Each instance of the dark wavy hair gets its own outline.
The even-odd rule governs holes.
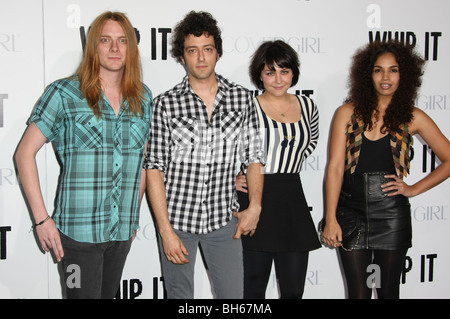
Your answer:
[[[198,37],[204,34],[214,37],[215,47],[219,55],[222,56],[222,44],[221,31],[217,25],[217,22],[211,14],[207,12],[200,12],[190,11],[183,20],[182,20],[176,25],[172,35],[172,43],[171,54],[179,63],[184,55],[184,45],[186,37],[191,34]]]
[[[397,41],[391,41],[383,42],[378,41],[368,44],[357,51],[353,57],[353,62],[350,73],[349,86],[349,94],[345,101],[347,103],[352,103],[355,107],[355,114],[358,118],[363,120],[368,130],[373,127],[372,118],[373,115],[378,113],[377,109],[378,99],[377,93],[374,87],[372,77],[374,64],[378,58],[383,54],[389,52],[394,55],[399,66],[400,77],[399,86],[393,96],[384,116],[384,124],[381,129],[383,132],[388,131],[396,131],[400,125],[410,123],[413,117],[412,113],[417,95],[418,90],[422,83],[423,68],[425,61],[415,52],[411,46],[406,46]]]
[[[275,64],[282,68],[288,68],[292,70],[293,76],[291,87],[296,85],[298,81],[300,73],[300,64],[298,56],[295,50],[288,44],[280,40],[268,41],[261,44],[253,55],[249,68],[250,79],[257,88],[263,90],[264,86],[261,77],[261,73],[266,65],[273,71],[275,71]]]

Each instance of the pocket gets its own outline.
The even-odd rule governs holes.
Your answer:
[[[75,120],[75,128],[74,132],[75,138],[75,146],[79,148],[91,149],[95,148],[99,148],[103,146],[103,125],[101,120],[98,120],[96,116],[91,114],[82,114],[80,115],[76,115]]]
[[[228,141],[235,141],[240,134],[240,128],[242,113],[240,112],[231,111],[227,112],[222,112],[220,122],[221,132],[221,136],[223,140]]]
[[[133,119],[130,123],[129,142],[129,147],[132,149],[139,149],[143,148],[148,139],[150,124],[146,121],[144,119],[136,118],[137,119]]]
[[[191,146],[196,144],[199,140],[198,124],[196,118],[180,117],[178,118],[174,118],[171,120],[172,136],[175,145],[183,147],[184,146]]]

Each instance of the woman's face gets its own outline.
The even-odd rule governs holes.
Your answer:
[[[285,94],[292,84],[293,74],[292,70],[289,68],[282,68],[275,64],[274,63],[275,70],[273,70],[266,64],[264,68],[261,73],[261,79],[265,88],[266,92],[272,94],[276,96],[280,96]]]
[[[386,52],[379,57],[374,64],[372,76],[374,88],[379,96],[392,97],[399,85],[400,77],[400,73],[399,66],[394,55],[390,52]]]

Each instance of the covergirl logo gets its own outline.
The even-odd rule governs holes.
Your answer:
[[[448,205],[421,205],[412,209],[412,216],[415,221],[422,222],[439,222],[448,220]]]
[[[319,37],[291,36],[282,36],[270,37],[256,38],[246,35],[237,37],[231,36],[223,36],[223,49],[224,53],[236,53],[240,54],[253,53],[257,48],[261,42],[268,41],[282,40],[287,43],[299,54],[316,54],[325,53],[324,46],[325,41],[323,38]]]
[[[0,52],[6,52],[11,53],[18,52],[22,52],[22,51],[18,49],[18,43],[17,38],[18,40],[18,35],[14,34],[10,34],[0,33]]]
[[[444,111],[450,111],[450,95],[446,94],[440,94],[432,95],[422,94],[417,97],[416,103],[417,107],[425,111],[437,111],[435,112]]]

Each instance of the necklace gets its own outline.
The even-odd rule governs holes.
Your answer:
[[[285,114],[288,109],[289,109],[289,105],[284,109],[286,110],[284,110],[279,114],[283,117],[287,116]]]
[[[272,103],[277,101],[274,101],[273,102],[271,98],[267,98],[264,94],[261,96],[260,103],[261,105],[261,103],[267,106],[270,111],[273,115],[274,116],[280,116],[285,119],[287,111],[289,110],[291,106],[288,100],[287,102],[287,106],[285,106],[284,110],[280,110],[281,107],[277,107],[285,104],[284,102],[280,103]]]

